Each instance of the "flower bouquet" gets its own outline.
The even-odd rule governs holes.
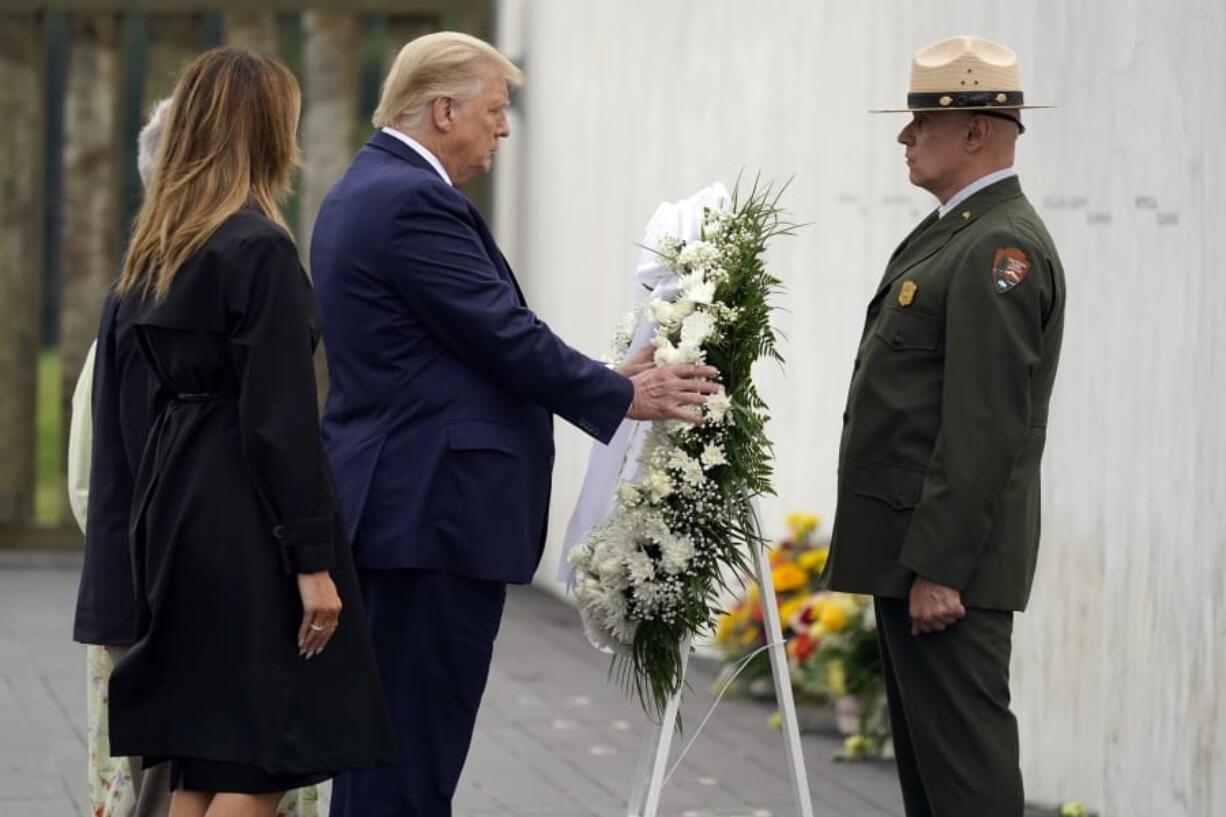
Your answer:
[[[817,698],[824,697],[834,702],[839,731],[848,736],[839,759],[860,759],[881,756],[888,744],[889,726],[885,702],[884,678],[878,648],[873,600],[867,596],[822,591],[809,596],[792,616],[788,628],[795,634],[788,644],[789,661],[794,688],[804,697]]]
[[[725,390],[705,403],[701,427],[677,421],[642,424],[643,435],[627,452],[638,459],[619,468],[612,509],[584,533],[569,554],[573,592],[590,641],[614,653],[614,672],[649,710],[660,714],[684,681],[683,651],[693,638],[711,628],[728,576],[749,574],[752,550],[762,542],[752,502],[755,497],[771,493],[773,454],[765,429],[768,411],[752,379],[751,369],[761,358],[781,361],[771,318],[780,281],[766,269],[765,254],[769,241],[792,230],[778,206],[780,192],[756,183],[746,196],[728,195],[720,185],[709,189],[711,205],[692,208],[699,221],[689,241],[669,232],[649,235],[645,248],[661,274],[655,288],[620,325],[609,360],[618,364],[631,351],[632,339],[646,331],[658,364],[703,363],[716,367]]]
[[[798,634],[792,627],[797,615],[818,589],[818,582],[828,556],[828,544],[815,540],[822,518],[812,513],[797,512],[787,516],[787,533],[772,550],[770,557],[773,584],[784,637],[788,642],[789,659],[795,661],[793,638]],[[751,656],[739,675],[742,688],[754,695],[760,690],[774,694],[769,682],[771,674],[768,654],[762,649],[766,644],[760,589],[755,581],[745,588],[744,593],[718,621],[715,641],[728,660],[729,670]],[[826,691],[814,685],[793,687],[801,702],[819,703],[829,699]]]

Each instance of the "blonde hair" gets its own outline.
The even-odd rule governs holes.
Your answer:
[[[375,128],[389,126],[402,116],[418,117],[433,100],[440,98],[466,99],[475,92],[475,84],[498,71],[511,86],[517,87],[523,84],[523,72],[493,46],[477,38],[459,32],[438,32],[413,39],[400,50],[384,83],[379,104],[372,118]]]
[[[296,134],[300,110],[300,92],[295,78],[283,64],[240,48],[218,48],[205,53],[189,66],[176,86],[164,125],[165,133],[146,196],[137,216],[125,263],[115,290],[120,298],[133,291],[165,297],[179,269],[229,217],[244,207],[252,204],[274,222],[288,229],[278,203],[288,190],[291,173],[300,160]]]

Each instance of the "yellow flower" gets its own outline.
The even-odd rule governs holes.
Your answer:
[[[825,631],[836,632],[843,630],[847,625],[848,614],[845,606],[837,601],[831,601],[823,606],[818,620]]]
[[[774,587],[777,592],[788,592],[804,586],[808,580],[808,573],[793,563],[784,563],[775,568],[772,573]]]
[[[864,758],[869,755],[871,747],[870,743],[866,737],[859,734],[855,734],[846,738],[843,747],[842,757],[851,760]]]
[[[800,594],[789,600],[784,602],[780,606],[780,617],[782,622],[782,626],[786,629],[790,626],[789,622],[808,604],[810,598],[802,594]]]
[[[725,644],[730,642],[737,624],[737,619],[733,614],[729,613],[721,616],[718,622],[716,634],[716,642],[719,644]]]
[[[1061,805],[1059,813],[1061,817],[1088,817],[1089,813],[1086,807],[1081,803],[1077,801],[1070,801]]]
[[[846,683],[845,668],[843,662],[838,659],[832,659],[827,666],[827,685],[832,695],[840,696],[846,694]]]
[[[740,637],[741,645],[747,647],[752,645],[758,640],[759,634],[757,627],[748,627],[742,632]]]
[[[787,516],[786,521],[788,527],[798,539],[803,538],[816,529],[821,523],[821,518],[815,514],[803,512],[793,512]]]
[[[797,564],[802,568],[813,573],[821,573],[825,566],[829,555],[829,549],[825,547],[804,551],[797,559]]]

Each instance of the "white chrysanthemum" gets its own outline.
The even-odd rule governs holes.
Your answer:
[[[715,240],[723,231],[724,227],[723,212],[715,210],[709,210],[705,215],[702,227],[702,232],[704,239],[711,241]]]
[[[698,364],[705,361],[705,354],[699,346],[691,343],[681,343],[675,346],[667,337],[658,336],[652,340],[656,348],[654,360],[657,365]]]
[[[732,404],[731,400],[726,393],[721,391],[708,397],[705,406],[706,416],[715,423],[731,422],[731,415],[729,414]]]
[[[647,476],[644,482],[644,487],[646,487],[653,502],[658,502],[672,494],[674,488],[672,479],[665,472],[657,470],[652,470]]]
[[[681,298],[696,304],[710,305],[713,301],[716,287],[716,282],[708,280],[701,270],[682,276],[681,283]]]
[[[656,611],[662,599],[662,586],[654,581],[648,581],[634,586],[633,594],[636,605],[646,615]]]
[[[687,458],[685,465],[680,470],[682,479],[687,485],[696,486],[700,484],[705,478],[703,467],[701,463],[697,460],[692,458]]]
[[[706,241],[696,241],[688,244],[683,247],[677,257],[679,263],[689,269],[703,269],[711,267],[718,259],[719,253],[715,245]]]
[[[679,471],[684,470],[687,465],[693,460],[684,450],[678,448],[673,451],[669,457],[668,462],[668,466]]]
[[[677,537],[673,536],[661,542],[661,566],[668,575],[677,575],[687,569],[693,557],[695,549],[691,540],[686,537]]]
[[[640,550],[627,556],[623,561],[631,584],[637,585],[655,578],[655,567],[651,557]]]
[[[715,332],[716,324],[714,318],[705,311],[695,312],[684,319],[681,328],[681,344],[699,347]]]
[[[672,326],[680,320],[676,315],[674,304],[659,298],[654,298],[648,304],[647,310],[651,318],[658,324],[664,327]]]
[[[724,451],[718,444],[711,443],[706,445],[700,457],[703,467],[708,470],[717,466],[727,464],[727,459]]]

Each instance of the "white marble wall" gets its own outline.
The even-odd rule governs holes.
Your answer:
[[[1058,101],[1060,110],[1028,112],[1019,165],[1024,186],[1046,220],[1063,254],[1070,292],[1064,360],[1052,411],[1045,471],[1044,543],[1035,597],[1017,627],[1014,686],[1029,794],[1039,800],[1082,799],[1110,817],[1218,817],[1226,813],[1226,412],[1220,404],[1226,373],[1226,200],[1222,141],[1226,134],[1226,4],[1219,0],[1032,0],[936,0],[863,3],[805,0],[503,0],[500,35],[506,51],[522,59],[529,77],[498,177],[499,233],[538,313],[577,347],[598,355],[628,300],[627,278],[643,226],[658,200],[682,196],[717,178],[731,183],[739,170],[794,182],[786,202],[809,227],[777,245],[772,263],[790,287],[779,322],[789,337],[786,369],[764,368],[761,376],[775,413],[779,498],[763,505],[769,521],[799,506],[831,513],[840,416],[865,304],[893,246],[933,202],[909,185],[894,134],[904,119],[865,110],[903,100],[911,51],[953,33],[978,33],[1006,42],[1021,54],[1029,99]],[[586,438],[561,425],[548,576],[586,458]]]

